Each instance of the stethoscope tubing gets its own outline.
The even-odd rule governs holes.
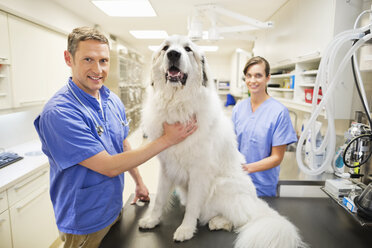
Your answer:
[[[97,120],[96,119],[92,114],[87,107],[79,98],[69,84],[67,84],[68,89],[70,90],[74,97],[87,111],[89,115],[93,121],[96,128],[96,130],[99,136],[104,132],[102,125],[99,125]],[[114,115],[122,125],[123,126],[128,127],[131,120],[130,120],[126,122],[120,117],[120,115],[118,116],[114,114]],[[111,113],[112,112],[111,107],[107,104],[110,109]],[[110,101],[112,100],[110,99],[109,99]]]

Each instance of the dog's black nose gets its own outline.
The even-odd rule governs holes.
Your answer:
[[[168,52],[167,55],[168,59],[172,62],[174,62],[178,61],[181,55],[182,54],[174,50],[172,50]]]

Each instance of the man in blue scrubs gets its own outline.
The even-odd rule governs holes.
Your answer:
[[[247,163],[243,165],[243,169],[248,172],[256,188],[257,196],[275,196],[280,170],[279,166],[284,156],[287,144],[289,144],[297,141],[297,137],[292,125],[288,109],[278,101],[269,96],[266,90],[266,85],[270,78],[270,67],[268,62],[262,57],[252,57],[246,64],[243,71],[245,76],[247,86],[251,94],[250,97],[238,103],[233,109],[232,118],[234,124],[237,137],[239,151],[244,155]]]
[[[57,224],[64,247],[98,247],[110,228],[119,218],[123,204],[122,197],[124,182],[124,172],[129,171],[137,184],[135,200],[149,201],[148,191],[136,167],[165,149],[180,142],[196,130],[196,120],[191,120],[188,124],[182,125],[178,123],[171,125],[164,123],[164,134],[158,139],[132,151],[127,138],[129,129],[124,107],[119,98],[103,85],[109,70],[109,46],[107,38],[96,30],[86,27],[74,29],[68,38],[68,48],[64,54],[66,64],[71,67],[72,77],[68,80],[67,85],[60,89],[48,102],[34,123],[42,144],[42,150],[48,157],[50,165],[50,194],[54,209]]]

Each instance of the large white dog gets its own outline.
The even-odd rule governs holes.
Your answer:
[[[150,139],[154,139],[162,135],[163,131],[162,126],[163,122],[173,123],[178,122],[185,123],[195,115],[199,126],[195,133],[182,142],[164,151],[158,155],[161,165],[159,184],[154,206],[148,215],[141,219],[139,223],[140,228],[151,229],[158,225],[170,195],[176,186],[181,196],[181,203],[185,205],[185,214],[182,223],[175,232],[173,237],[175,241],[184,241],[192,238],[196,230],[198,219],[201,224],[208,223],[211,230],[225,229],[240,232],[234,247],[293,248],[304,246],[295,226],[268,206],[266,202],[258,198],[253,184],[250,179],[241,169],[241,164],[244,159],[238,150],[231,120],[223,112],[220,100],[209,75],[206,60],[199,48],[187,38],[182,36],[172,36],[163,42],[160,49],[153,54],[152,75],[153,92],[148,98],[143,111],[143,129]]]

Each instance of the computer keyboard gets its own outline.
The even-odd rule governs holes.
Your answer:
[[[15,153],[7,152],[2,152],[4,153],[0,153],[0,169],[6,166],[22,159],[24,158]]]

